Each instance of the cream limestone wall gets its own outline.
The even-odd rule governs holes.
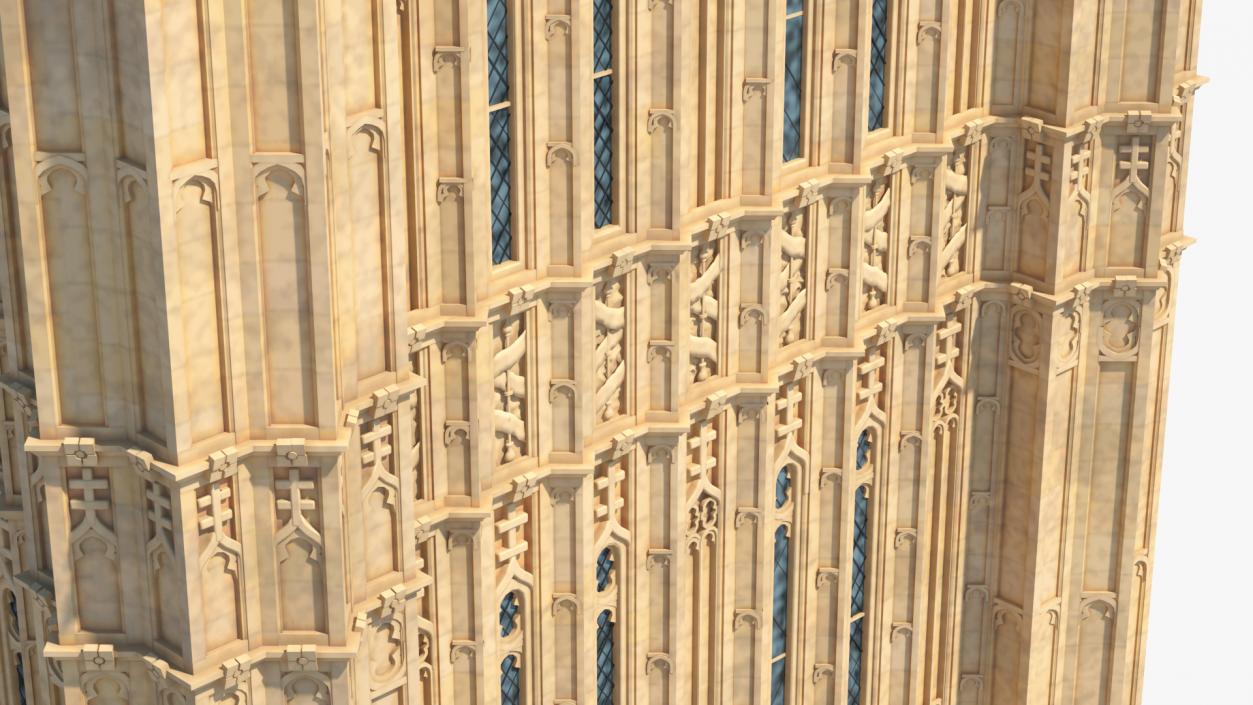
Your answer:
[[[615,626],[615,703],[763,705],[770,701],[775,530],[790,538],[784,703],[847,704],[854,495],[870,495],[861,705],[1115,705],[1139,703],[1175,287],[1186,237],[1182,221],[1200,0],[890,0],[886,127],[868,132],[872,0],[806,0],[801,159],[782,163],[785,0],[615,0],[614,223],[593,227],[592,2],[510,0],[514,260],[491,264],[485,0],[0,0],[0,379],[5,435],[0,462],[0,702],[72,705],[499,705],[502,659],[519,663],[523,704],[590,705],[596,700],[596,620],[608,609]],[[521,606],[510,636],[501,637],[498,607],[511,591]],[[607,548],[615,563],[607,587],[597,590],[595,560]],[[781,469],[791,488],[775,499]]]

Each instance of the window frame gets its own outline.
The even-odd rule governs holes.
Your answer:
[[[885,130],[892,131],[892,77],[890,71],[892,65],[894,8],[892,0],[870,0],[869,26],[867,103],[865,107],[867,118],[867,133],[872,134]],[[874,125],[872,103],[876,73],[881,74],[882,97],[878,124]],[[876,61],[875,39],[881,27],[884,42],[881,64]],[[881,6],[883,10],[881,24],[875,19]]]
[[[792,0],[784,0],[783,38],[784,48],[783,76],[784,78],[783,103],[781,131],[782,164],[786,167],[802,162],[807,157],[806,140],[808,133],[808,113],[806,100],[807,56],[809,45],[808,0],[799,0],[795,3],[799,9],[789,10]],[[796,137],[796,152],[794,156],[788,157],[787,147],[788,95],[791,83],[788,77],[788,67],[790,55],[788,48],[789,29],[793,20],[800,20],[800,44],[797,50],[800,65],[796,85],[797,94]]]
[[[591,65],[591,92],[592,144],[591,176],[593,189],[591,203],[594,234],[598,237],[621,231],[623,195],[620,174],[623,133],[620,107],[623,94],[621,75],[618,64],[622,46],[622,34],[619,30],[620,6],[621,0],[594,0],[591,4],[592,42]],[[598,137],[597,124],[599,117],[596,102],[599,80],[603,78],[608,78],[610,85],[608,93],[608,116],[607,121],[610,132],[608,141],[609,159],[609,179],[608,194],[610,205],[608,220],[602,224],[597,224],[599,207],[598,200],[600,189],[596,181],[596,172],[598,157]],[[595,49],[598,39],[596,19],[598,7],[601,2],[607,2],[610,8],[607,23],[609,34],[609,54],[606,68],[598,69]]]
[[[516,139],[519,125],[518,104],[516,93],[520,81],[514,55],[517,44],[515,37],[518,29],[516,5],[512,0],[484,0],[485,14],[485,69],[487,73],[487,107],[488,167],[487,178],[488,195],[489,247],[488,252],[494,277],[503,274],[506,268],[521,267],[524,259],[524,246],[518,231],[518,208],[519,198],[514,176],[517,170],[520,151]],[[495,198],[493,158],[495,151],[491,137],[494,116],[501,111],[506,111],[508,125],[506,130],[508,170],[507,176],[509,253],[504,259],[496,261],[496,215],[494,205]],[[503,7],[505,14],[503,29],[505,36],[504,48],[506,88],[504,100],[493,102],[491,75],[493,48],[490,20],[491,10],[497,2]]]

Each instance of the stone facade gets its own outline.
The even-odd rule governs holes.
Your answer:
[[[0,702],[48,705],[428,705],[597,704],[1114,705],[1139,703],[1164,413],[1183,210],[1200,0],[614,0],[535,0],[0,0],[0,215],[4,442],[0,452]],[[502,152],[491,146],[500,109],[510,132]]]

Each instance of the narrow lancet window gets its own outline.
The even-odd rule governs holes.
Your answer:
[[[783,705],[786,697],[786,671],[788,632],[788,598],[790,586],[790,545],[789,528],[787,524],[781,524],[776,529],[774,539],[772,628],[770,699],[771,705]],[[791,500],[792,477],[787,466],[777,473],[775,489],[775,510],[784,510]]]
[[[783,122],[783,161],[788,162],[801,157],[803,84],[804,70],[804,0],[787,0],[785,24],[786,37],[785,46],[785,80]]]
[[[490,208],[492,243],[492,262],[497,264],[514,259],[512,228],[511,182],[511,124],[509,39],[507,9],[507,0],[487,0],[487,46],[490,184],[491,189]]]
[[[863,626],[865,621],[864,602],[864,588],[867,542],[867,528],[868,500],[866,488],[858,488],[855,500],[854,523],[851,617],[849,658],[848,705],[856,705],[860,703],[862,672]]]
[[[788,637],[788,608],[790,541],[787,525],[781,525],[775,530],[774,543],[774,576],[773,585],[771,670],[770,683],[770,705],[784,705],[786,694],[786,653]]]
[[[597,592],[603,592],[608,588],[612,581],[614,568],[614,562],[611,549],[607,548],[600,553],[596,563],[596,570]]]
[[[597,618],[596,679],[596,705],[615,705],[615,688],[616,682],[614,648],[615,632],[615,623],[609,610],[603,610]]]
[[[889,18],[889,0],[873,0],[871,32],[869,112],[869,130],[876,130],[885,126],[887,98],[887,77]]]
[[[521,672],[517,658],[514,654],[504,657],[501,663],[501,705],[521,705]]]
[[[594,35],[593,39],[594,61],[593,72],[594,114],[594,221],[597,228],[609,225],[614,221],[614,119],[613,106],[614,99],[613,84],[614,74],[613,47],[613,0],[595,0],[593,10]]]
[[[503,599],[500,606],[499,621],[502,637],[507,637],[513,632],[517,625],[517,621],[519,609],[519,602],[516,592],[509,592]]]

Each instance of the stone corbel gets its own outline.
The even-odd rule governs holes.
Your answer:
[[[895,529],[894,548],[898,550],[907,542],[911,541],[916,543],[917,539],[917,529],[910,527],[904,527]]]
[[[443,68],[453,66],[458,66],[464,62],[468,62],[469,58],[469,53],[467,48],[454,46],[435,46],[433,50],[432,65],[433,73],[439,73]]]
[[[819,567],[815,577],[815,590],[821,590],[825,587],[830,587],[834,589],[838,583],[839,569],[831,567]]]
[[[734,612],[732,630],[737,632],[742,625],[747,625],[755,629],[760,627],[761,619],[757,610],[749,608],[737,608]]]
[[[830,679],[834,676],[835,670],[833,664],[819,663],[814,665],[812,676],[812,681],[815,685],[825,679]]]
[[[742,89],[742,101],[747,103],[755,94],[765,99],[771,79],[766,77],[745,77]]]
[[[555,14],[553,15],[546,15],[544,19],[545,24],[544,29],[545,38],[550,41],[555,38],[558,32],[568,37],[571,32],[571,17],[567,14]]]
[[[842,67],[855,68],[857,61],[857,51],[854,49],[837,49],[832,52],[831,67],[831,73],[838,73]]]
[[[477,657],[477,643],[472,640],[452,640],[450,650],[450,663],[455,664],[465,658],[473,660]]]
[[[745,521],[751,521],[755,524],[760,525],[762,511],[755,507],[737,507],[733,523],[736,529],[742,528]]]
[[[848,283],[849,271],[844,268],[829,268],[824,278],[824,290],[829,291],[838,283]]]
[[[670,131],[674,130],[676,120],[675,113],[672,109],[662,108],[653,108],[648,110],[648,115],[646,123],[646,130],[648,134],[653,134],[659,129]]]
[[[571,616],[578,616],[580,605],[579,599],[576,595],[567,593],[554,593],[552,605],[552,613],[554,617],[563,609],[567,610]]]
[[[468,444],[470,435],[470,425],[469,421],[450,420],[445,422],[444,437],[444,443],[446,447],[451,446],[460,437],[462,443]]]
[[[464,199],[467,183],[467,179],[460,177],[439,177],[436,183],[436,204],[442,204],[450,198],[460,201]]]
[[[646,569],[651,571],[654,567],[661,566],[671,566],[673,552],[669,549],[662,549],[655,548],[647,550],[646,561]]]
[[[894,622],[891,626],[891,631],[889,641],[894,643],[899,636],[912,637],[913,631],[912,624],[907,622]]]
[[[842,471],[840,468],[824,467],[819,469],[818,478],[818,489],[823,490],[834,483],[834,481],[842,476]]]
[[[930,37],[937,42],[941,37],[942,33],[941,23],[938,21],[920,21],[916,33],[916,44],[920,46],[927,37]]]
[[[644,669],[646,675],[650,674],[655,670],[660,669],[669,675],[673,670],[673,662],[669,654],[661,652],[648,652]]]
[[[545,157],[545,166],[550,169],[559,159],[571,165],[575,165],[575,154],[572,143],[559,141],[547,143],[547,149]]]
[[[751,397],[747,398],[742,398],[735,403],[737,411],[737,422],[743,424],[755,419],[759,416],[768,403],[767,398],[763,397],[755,398]]]

